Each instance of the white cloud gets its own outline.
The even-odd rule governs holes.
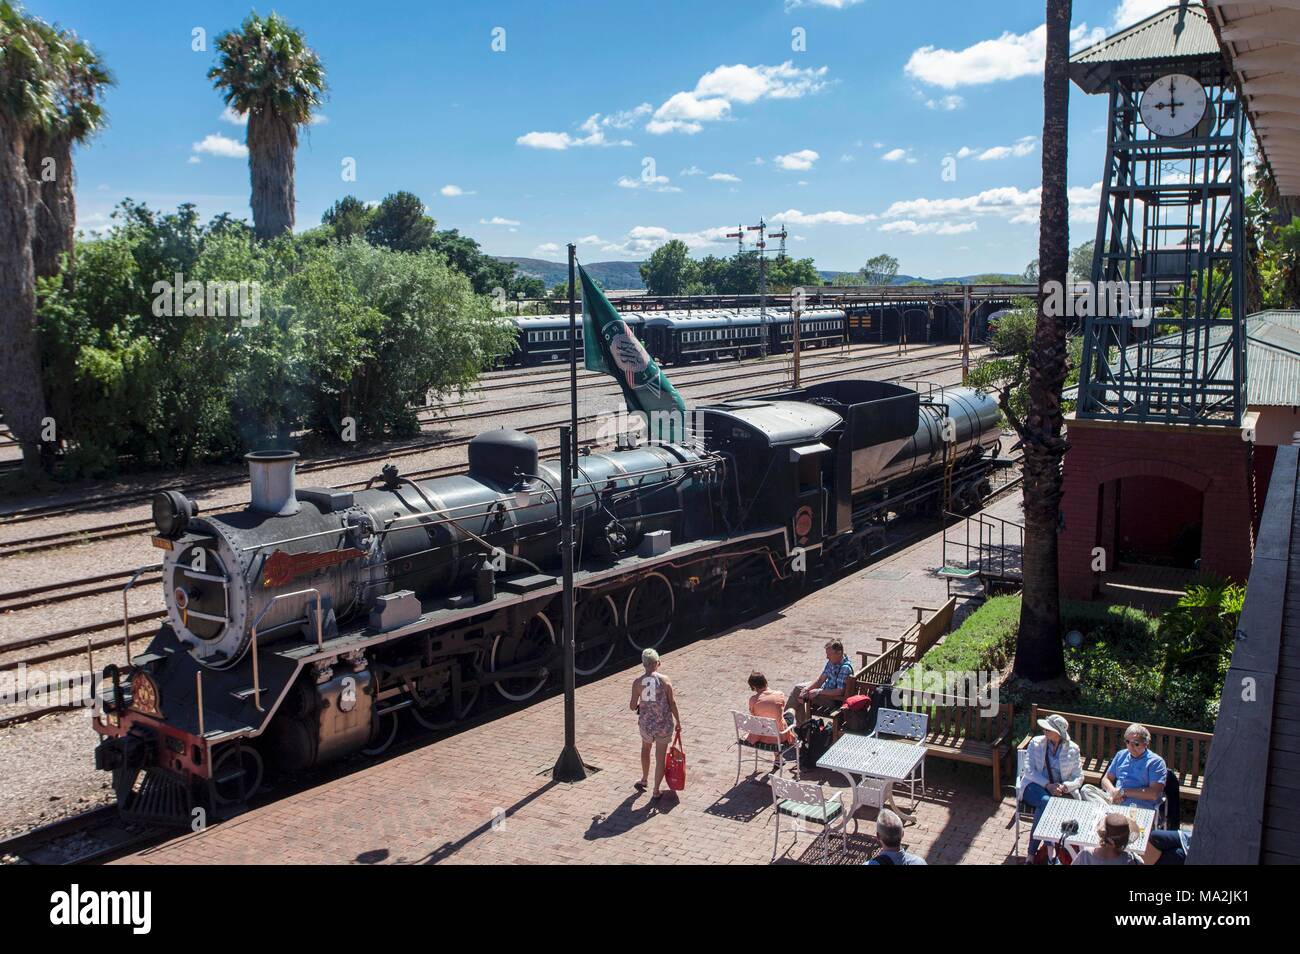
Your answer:
[[[578,239],[578,245],[595,244],[601,244],[603,240],[597,234],[591,234]]]
[[[779,168],[790,171],[805,171],[811,169],[813,165],[820,157],[816,151],[809,149],[804,149],[791,153],[777,156],[772,159]]]
[[[687,176],[704,175],[705,171],[697,166],[693,165],[679,172],[681,176]]]
[[[991,147],[980,151],[974,150],[964,147],[956,153],[958,158],[965,158],[973,154],[978,161],[989,161],[1022,157],[1030,155],[1038,148],[1038,137],[1031,135],[1020,138],[1012,145]]]
[[[191,155],[188,159],[188,164],[200,164],[201,160],[199,156],[195,155]]]
[[[835,225],[848,226],[865,224],[878,218],[875,214],[860,214],[834,210],[812,213],[806,213],[796,209],[789,209],[783,212],[769,216],[767,220],[800,226]]]
[[[487,225],[510,226],[517,226],[521,224],[518,220],[514,220],[498,216],[495,216],[490,219],[480,218],[479,223]]]
[[[976,221],[958,222],[927,222],[919,223],[912,220],[904,219],[882,224],[879,228],[881,232],[912,234],[923,234],[952,235],[975,231],[978,227]]]
[[[627,189],[644,189],[657,192],[678,192],[683,191],[678,187],[672,186],[668,177],[661,175],[634,177],[623,175],[615,182],[619,187]]]
[[[248,156],[248,150],[246,145],[228,137],[218,134],[209,134],[200,142],[192,143],[192,152],[230,158],[244,158]]]
[[[457,197],[467,195],[474,195],[477,193],[473,190],[467,191],[454,184],[446,184],[438,191],[445,197]]]
[[[904,159],[907,155],[907,150],[901,147],[890,150],[882,155],[881,158],[883,161],[894,162]]]
[[[964,97],[953,94],[944,96],[938,99],[929,98],[925,102],[926,107],[932,110],[936,110],[941,109],[947,111],[953,111],[961,108],[964,104]]]
[[[544,243],[538,245],[534,251],[534,255],[544,255],[557,254],[561,251],[560,246],[556,243]]]
[[[630,230],[622,242],[611,242],[602,246],[601,251],[629,255],[645,255],[671,240],[680,240],[693,249],[716,246],[724,242],[728,227],[711,228],[695,232],[678,233],[659,226],[636,226]]]
[[[326,114],[320,113],[315,113],[310,118],[309,123],[314,126],[327,124],[329,122],[329,118]]]
[[[825,76],[829,68],[797,68],[788,60],[776,66],[738,64],[718,67],[701,77],[694,92],[699,96],[714,96],[747,104],[763,98],[792,99],[820,91],[826,86]]]
[[[1023,34],[1005,32],[995,39],[983,40],[961,50],[950,50],[927,45],[913,51],[905,66],[905,73],[911,78],[927,84],[949,89],[970,85],[977,85],[1041,74],[1045,58],[1046,26],[1041,25]],[[1072,49],[1091,44],[1104,37],[1105,31],[1099,28],[1089,29],[1085,22],[1070,31]]]
[[[235,111],[231,106],[227,105],[223,110],[219,118],[223,121],[235,125],[242,126],[246,126],[248,121],[247,113],[241,114]]]
[[[647,131],[654,135],[660,135],[672,132],[680,132],[693,135],[703,130],[702,123],[692,121],[652,119],[645,127]]]
[[[712,181],[731,182],[739,182],[742,180],[739,177],[729,173],[723,173],[719,172],[708,176],[708,179]]]
[[[848,154],[843,154],[839,157],[841,162],[853,162],[856,158],[852,155]]]
[[[835,9],[844,9],[862,2],[864,0],[785,0],[785,8],[787,11],[801,7],[810,6],[825,7]]]
[[[975,195],[957,198],[933,199],[924,198],[896,201],[887,208],[882,217],[891,220],[944,220],[949,222],[960,217],[987,216],[1003,218],[1014,224],[1032,224],[1038,221],[1041,191],[1039,187],[1023,190],[1015,186],[1005,186],[982,191]],[[1102,186],[1098,182],[1089,187],[1070,187],[1067,192],[1070,205],[1070,220],[1074,222],[1095,222]]]
[[[562,151],[575,147],[596,146],[631,146],[631,142],[625,139],[610,140],[606,136],[606,129],[624,129],[649,111],[649,104],[643,104],[635,108],[610,115],[594,113],[578,126],[585,136],[575,136],[567,132],[545,131],[532,131],[516,138],[516,144],[535,149]]]
[[[1120,29],[1131,25],[1172,5],[1175,0],[1122,0],[1114,14],[1113,25],[1114,29]]]

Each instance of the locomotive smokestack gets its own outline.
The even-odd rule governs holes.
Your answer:
[[[266,514],[285,516],[297,513],[300,506],[296,498],[295,479],[297,452],[286,450],[253,451],[244,456],[249,466],[251,490],[251,509]]]

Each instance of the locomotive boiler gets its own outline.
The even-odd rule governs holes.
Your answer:
[[[560,465],[539,460],[537,443],[520,432],[501,428],[471,440],[465,474],[420,481],[387,465],[359,491],[297,486],[296,452],[264,451],[249,453],[250,495],[243,508],[202,514],[184,495],[169,490],[154,497],[155,545],[163,549],[166,622],[126,668],[107,667],[95,763],[112,774],[123,812],[149,821],[175,820],[199,800],[216,807],[241,802],[260,785],[265,767],[293,771],[388,747],[404,712],[425,728],[444,728],[469,715],[487,689],[509,702],[531,699],[561,670]],[[755,600],[788,599],[862,562],[874,533],[900,513],[974,504],[987,490],[987,473],[998,464],[998,412],[991,397],[955,387],[924,394],[883,382],[842,381],[698,408],[691,443],[654,444],[579,455],[574,476],[576,637],[573,655],[579,676],[597,673],[622,649],[629,654],[660,645],[676,625],[708,626],[755,607]]]

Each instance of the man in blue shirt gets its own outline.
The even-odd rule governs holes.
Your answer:
[[[789,703],[795,709],[797,725],[802,725],[809,719],[810,710],[826,712],[835,709],[844,698],[846,683],[853,674],[852,664],[846,658],[841,640],[833,640],[826,644],[825,651],[827,661],[820,676],[814,682],[797,684],[788,696]]]
[[[1156,809],[1160,803],[1166,785],[1167,769],[1164,759],[1149,749],[1150,731],[1140,724],[1132,724],[1125,732],[1125,748],[1113,758],[1102,781],[1102,788],[1111,804]]]

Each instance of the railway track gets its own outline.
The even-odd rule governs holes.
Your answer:
[[[0,863],[43,865],[62,865],[98,863],[157,840],[163,833],[163,829],[126,823],[120,817],[115,804],[93,809],[0,841]]]

